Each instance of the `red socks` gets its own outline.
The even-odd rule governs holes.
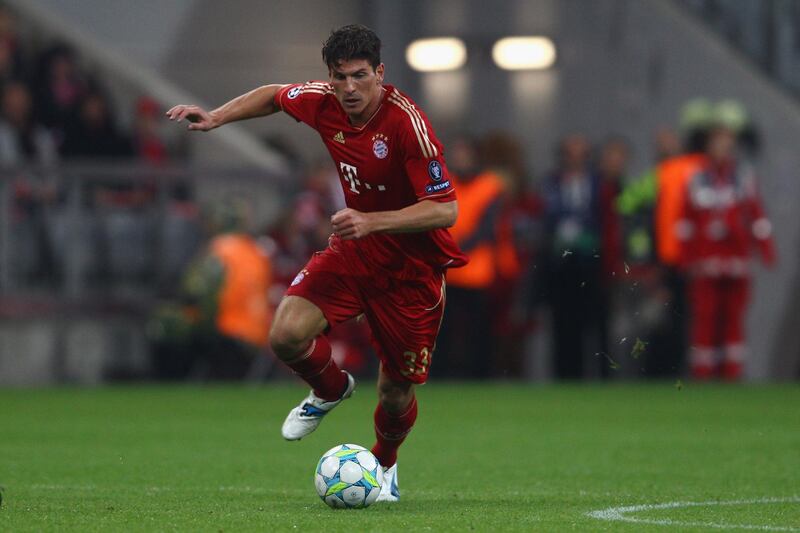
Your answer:
[[[292,370],[312,387],[316,396],[327,401],[339,400],[347,385],[347,376],[332,359],[330,343],[323,334],[314,339],[305,353],[292,361],[286,363]],[[414,425],[417,415],[417,401],[414,397],[405,412],[399,415],[394,415],[385,410],[379,402],[374,414],[375,432],[377,441],[372,450],[381,465],[388,468],[395,464],[397,459],[397,451]]]
[[[338,400],[342,395],[347,385],[347,378],[345,373],[340,369],[331,356],[331,346],[324,335],[320,335],[313,340],[306,353],[292,361],[286,363],[293,371],[311,386],[316,396],[327,401]]]
[[[371,450],[382,466],[388,468],[395,464],[397,457],[397,450],[413,427],[417,416],[417,402],[415,396],[404,414],[398,415],[393,415],[384,410],[379,402],[374,414],[375,430],[377,441]]]

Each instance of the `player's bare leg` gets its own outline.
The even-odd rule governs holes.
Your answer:
[[[281,360],[312,387],[310,394],[298,406],[291,410],[282,427],[282,435],[288,440],[298,440],[314,431],[318,426],[325,415],[352,394],[355,384],[351,375],[340,369],[331,356],[331,349],[326,337],[322,334],[327,326],[327,322],[321,310],[307,299],[297,296],[286,296],[281,302],[275,314],[270,335],[270,342],[273,351]]]
[[[398,501],[400,497],[397,476],[397,450],[411,430],[417,417],[417,404],[414,391],[414,385],[407,381],[396,381],[388,376],[381,365],[378,380],[378,393],[379,401],[374,416],[375,424],[376,444],[372,447],[372,452],[382,465],[384,473],[384,480],[381,491],[377,501]]]

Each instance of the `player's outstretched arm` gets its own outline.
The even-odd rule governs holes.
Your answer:
[[[190,122],[188,130],[207,131],[231,122],[270,115],[280,110],[275,101],[276,92],[284,86],[280,84],[273,84],[259,87],[244,94],[209,112],[195,105],[176,105],[166,112],[166,116],[171,120],[180,122],[184,119]]]
[[[334,232],[343,239],[357,239],[373,233],[383,232],[388,233],[403,233],[420,232],[438,228],[449,227],[455,223],[458,211],[457,201],[443,202],[437,202],[429,200],[424,200],[399,210],[375,212],[362,212],[349,208],[339,211],[331,217]]]

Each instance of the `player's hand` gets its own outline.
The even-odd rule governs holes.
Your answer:
[[[176,105],[164,114],[171,120],[180,122],[185,118],[189,123],[188,130],[208,131],[219,126],[212,115],[212,114],[197,106],[193,105]]]
[[[334,214],[331,218],[333,230],[341,239],[347,240],[363,238],[373,232],[370,215],[350,208],[346,208]]]

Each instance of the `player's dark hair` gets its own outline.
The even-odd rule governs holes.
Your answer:
[[[329,68],[335,68],[340,62],[356,59],[366,59],[374,71],[381,62],[380,54],[381,42],[375,32],[363,25],[354,24],[344,26],[331,32],[322,49],[322,56],[323,60]]]

